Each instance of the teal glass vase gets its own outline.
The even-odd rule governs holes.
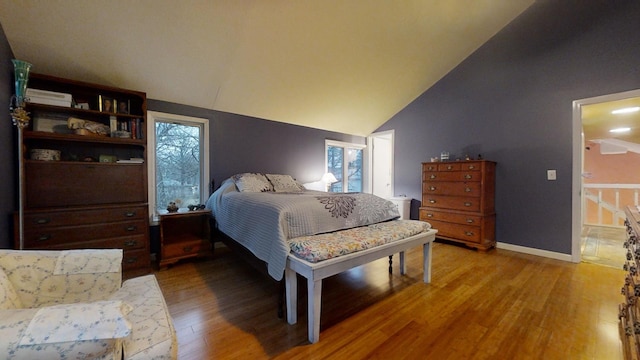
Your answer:
[[[23,107],[26,97],[26,92],[29,74],[30,69],[33,64],[17,59],[12,60],[14,66],[15,74],[15,95],[17,104],[19,107]]]

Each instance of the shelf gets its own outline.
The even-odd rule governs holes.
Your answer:
[[[22,201],[26,226],[23,233],[26,246],[32,250],[47,249],[110,248],[123,249],[122,265],[125,277],[149,273],[151,269],[149,235],[147,152],[145,135],[146,113],[146,94],[142,92],[31,73],[28,88],[71,95],[73,103],[87,104],[85,108],[75,108],[64,103],[60,106],[30,102],[26,103],[25,110],[31,114],[30,125],[22,131],[24,167],[23,181],[24,191]],[[119,128],[134,123],[140,138],[122,138],[94,135],[80,135],[67,128],[70,117],[101,124],[111,131],[113,117]],[[127,113],[115,113],[99,111],[102,98],[127,103]],[[60,161],[43,161],[30,159],[33,149],[48,149],[60,152]],[[100,162],[101,157],[107,160],[141,158],[144,162],[130,163]],[[20,244],[20,235],[17,229],[14,233],[16,247]]]
[[[38,166],[40,165],[45,166],[49,165],[54,166],[60,166],[64,165],[75,166],[144,166],[146,163],[117,163],[109,162],[87,161],[47,161],[33,160],[25,159],[25,164],[28,164]]]
[[[126,118],[135,119],[143,117],[142,115],[138,115],[122,113],[115,113],[103,112],[95,110],[90,110],[70,107],[62,106],[49,105],[34,103],[26,102],[26,109],[30,111],[36,112],[40,111],[45,112],[66,113],[81,116],[85,115],[90,117],[103,116],[107,117],[111,116],[115,116],[119,118]]]
[[[45,132],[35,131],[24,131],[23,136],[25,140],[33,139],[38,140],[49,140],[54,141],[96,143],[114,144],[129,145],[146,146],[146,141],[142,139],[113,138],[106,136],[89,136],[73,134],[65,134]]]

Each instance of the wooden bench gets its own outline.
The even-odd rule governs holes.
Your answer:
[[[401,274],[405,274],[406,270],[404,251],[422,245],[423,249],[423,281],[428,284],[431,280],[431,249],[437,230],[431,229],[418,234],[360,251],[313,263],[302,259],[291,253],[288,257],[285,272],[285,292],[287,311],[287,322],[294,325],[297,321],[297,279],[296,274],[300,274],[307,279],[308,293],[308,338],[311,343],[315,343],[319,340],[320,324],[322,279],[342,272],[357,266],[363,265],[372,261],[399,253],[400,268]]]

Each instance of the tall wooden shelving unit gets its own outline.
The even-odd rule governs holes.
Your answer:
[[[29,88],[61,93],[70,94],[75,102],[88,104],[89,109],[64,106],[46,105],[27,102],[26,107],[32,118],[28,128],[23,131],[24,155],[24,249],[36,249],[120,248],[124,250],[123,267],[126,277],[150,272],[149,224],[147,192],[146,147],[146,137],[142,130],[146,121],[146,94],[142,92],[65,79],[40,74],[30,74]],[[91,133],[80,135],[63,128],[69,116],[110,126],[113,121],[130,126],[136,124],[136,133],[129,138],[96,135]],[[60,161],[45,161],[30,159],[31,149],[45,149],[60,150],[61,156]],[[126,113],[100,111],[99,97],[104,97],[127,104]],[[133,158],[143,159],[136,163],[118,163],[113,160],[129,160]],[[15,225],[15,247],[19,242],[19,227]]]

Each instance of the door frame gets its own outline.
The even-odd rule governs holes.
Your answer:
[[[368,181],[365,187],[367,193],[373,193],[373,170],[375,161],[373,154],[373,144],[374,138],[379,137],[390,138],[391,146],[391,152],[390,157],[391,161],[390,166],[391,177],[390,181],[391,197],[395,196],[394,181],[395,176],[394,165],[395,144],[394,142],[395,134],[395,130],[390,130],[373,133],[367,137],[367,173],[367,177]]]
[[[582,257],[581,250],[581,237],[584,213],[582,193],[583,195],[583,173],[585,141],[582,132],[582,106],[619,100],[632,97],[640,97],[640,89],[611,94],[577,100],[573,101],[573,133],[572,192],[572,243],[571,258],[572,262],[576,263],[580,262]]]

